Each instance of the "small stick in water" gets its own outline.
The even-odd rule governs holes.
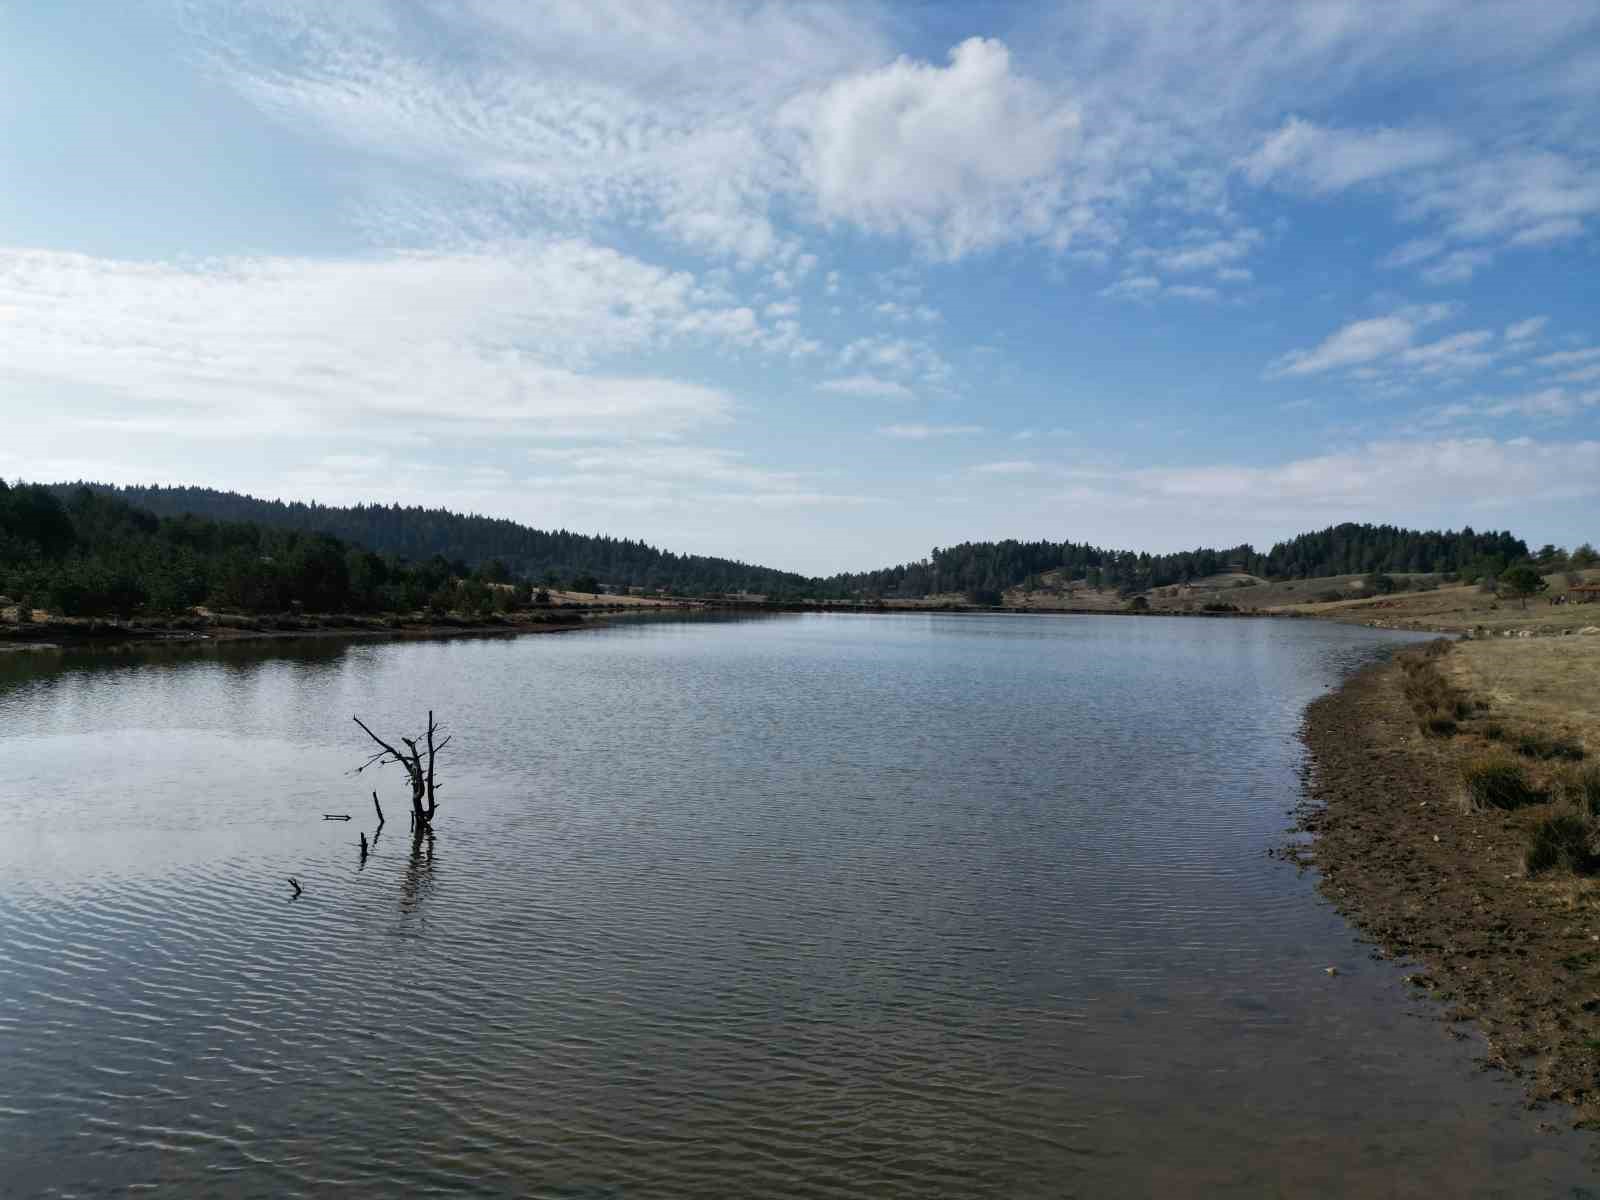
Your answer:
[[[378,794],[374,789],[372,796],[377,815],[379,828],[383,826],[385,819],[378,798]]]
[[[347,821],[351,819],[349,814],[323,814],[324,821],[335,820]]]
[[[368,854],[369,850],[367,840],[363,831],[360,834],[360,845],[361,857],[364,861]]]
[[[294,894],[292,899],[296,899],[301,895],[303,890],[297,880],[293,877],[288,877],[288,881],[294,889]]]

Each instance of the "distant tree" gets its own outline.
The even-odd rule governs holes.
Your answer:
[[[1569,561],[1573,567],[1581,569],[1592,566],[1600,559],[1600,555],[1590,543],[1584,542],[1574,549],[1569,557]]]
[[[1518,597],[1524,610],[1527,597],[1547,589],[1548,583],[1533,566],[1522,564],[1505,569],[1499,577],[1498,584],[1509,594]]]
[[[1364,581],[1364,586],[1367,590],[1379,594],[1390,594],[1397,590],[1399,584],[1390,574],[1375,572],[1368,575]]]
[[[1147,612],[1151,608],[1148,599],[1142,595],[1137,595],[1131,600],[1128,605],[1129,610],[1135,612]]]
[[[571,582],[571,590],[578,593],[595,594],[599,592],[600,585],[594,575],[585,573],[575,576]]]

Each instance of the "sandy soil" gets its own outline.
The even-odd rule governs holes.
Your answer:
[[[1540,805],[1511,812],[1470,812],[1461,801],[1458,762],[1489,744],[1470,732],[1453,738],[1423,737],[1401,691],[1403,672],[1392,662],[1362,673],[1309,708],[1302,733],[1313,757],[1303,828],[1315,835],[1310,847],[1291,847],[1288,855],[1320,870],[1322,891],[1387,954],[1421,962],[1409,981],[1439,1001],[1441,1020],[1459,1037],[1465,1022],[1476,1022],[1488,1039],[1484,1068],[1511,1071],[1525,1084],[1530,1107],[1557,1100],[1572,1108],[1560,1117],[1584,1128],[1600,1128],[1600,881],[1563,876],[1529,879],[1522,863],[1528,827],[1551,807]],[[1519,690],[1548,654],[1571,653],[1572,679],[1595,686],[1594,654],[1577,639],[1529,644],[1467,643],[1447,658],[1447,676],[1491,688],[1491,708],[1480,720],[1532,719],[1566,692],[1526,695]],[[1545,767],[1529,766],[1536,781]]]

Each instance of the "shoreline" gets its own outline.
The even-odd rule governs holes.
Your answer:
[[[264,628],[210,624],[198,628],[161,624],[124,624],[98,621],[91,627],[36,625],[21,631],[13,629],[0,633],[0,654],[154,645],[175,646],[182,645],[203,646],[320,640],[416,640],[471,636],[512,636],[572,632],[619,614],[605,613],[594,617],[579,615],[570,620],[479,622],[416,622],[392,626],[363,622],[346,625],[309,622],[302,626]]]
[[[1308,750],[1306,793],[1299,808],[1298,828],[1312,839],[1290,845],[1282,856],[1319,874],[1318,889],[1382,956],[1421,964],[1405,981],[1437,1003],[1439,1020],[1454,1038],[1474,1025],[1487,1042],[1480,1069],[1504,1071],[1520,1079],[1531,1110],[1553,1102],[1567,1106],[1572,1127],[1600,1130],[1600,913],[1590,879],[1567,876],[1529,877],[1523,860],[1535,809],[1470,811],[1463,803],[1457,768],[1471,748],[1469,738],[1424,737],[1403,693],[1405,671],[1398,656],[1360,670],[1306,708],[1300,735]]]

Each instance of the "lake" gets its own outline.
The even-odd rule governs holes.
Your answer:
[[[1399,634],[1311,622],[1062,616],[806,616],[635,622],[559,636],[0,655],[0,756],[6,827],[0,843],[0,1191],[7,1195],[393,1196],[411,1194],[614,1196],[1586,1195],[1597,1178],[1586,1137],[1540,1132],[1513,1082],[1474,1069],[1475,1040],[1459,1041],[1314,891],[1314,878],[1267,854],[1285,841],[1306,758],[1296,735],[1305,704],[1399,642]],[[351,775],[369,752],[352,714],[388,735],[419,731],[431,706],[456,737],[440,760],[440,809],[432,844],[413,845],[399,769]],[[373,786],[389,819],[364,863],[357,834],[374,835]]]

